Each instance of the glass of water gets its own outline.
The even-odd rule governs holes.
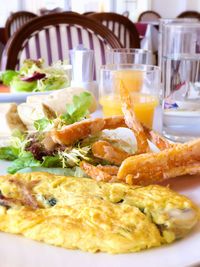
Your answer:
[[[106,52],[106,64],[140,64],[151,65],[153,61],[153,56],[152,51],[143,49],[125,48],[118,48],[116,49],[108,49]]]
[[[162,73],[164,91],[163,100],[163,134],[173,141],[184,142],[196,137],[200,137],[200,23],[178,23],[176,24],[169,24],[164,27],[163,34],[164,40],[163,40]]]
[[[163,19],[159,19],[159,42],[158,59],[158,64],[160,68],[162,64],[162,55],[163,57],[162,49],[164,44],[163,41],[163,30],[166,25],[169,24],[174,23],[172,24],[181,23],[194,23],[198,22],[198,19],[196,18],[165,18]]]

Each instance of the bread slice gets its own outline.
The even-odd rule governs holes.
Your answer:
[[[34,104],[43,103],[57,114],[59,115],[65,113],[66,111],[66,105],[72,103],[73,97],[75,95],[79,95],[83,92],[86,91],[85,89],[77,87],[69,87],[67,88],[55,91],[52,93],[48,95],[40,95],[28,96],[27,99],[27,104]],[[92,104],[89,110],[90,110],[90,113],[94,112],[96,109],[97,104],[95,99],[93,95],[92,94],[93,99]]]
[[[24,131],[26,130],[26,126],[25,125],[20,118],[17,112],[17,104],[15,103],[1,103],[0,106],[0,136],[10,136],[13,130],[16,129],[21,130],[19,131]]]
[[[45,118],[49,118],[50,119],[55,118],[55,114],[54,111],[44,104],[39,102],[40,103],[33,104],[23,103],[18,105],[17,108],[17,113],[22,121],[26,126],[29,132],[30,131],[35,131],[34,122],[37,120]]]

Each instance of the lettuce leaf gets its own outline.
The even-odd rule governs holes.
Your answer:
[[[73,96],[73,102],[72,104],[68,104],[66,108],[67,108],[67,112],[61,115],[61,117],[60,117],[64,124],[72,124],[79,121],[83,120],[89,113],[89,107],[91,106],[92,102],[92,97],[90,93],[88,92],[83,92],[79,95],[77,95]]]
[[[34,91],[37,87],[37,81],[30,82],[22,81],[19,76],[15,76],[10,83],[10,87],[12,92],[30,92]]]
[[[43,157],[43,161],[41,165],[43,167],[49,168],[54,167],[62,167],[62,163],[60,157],[57,155],[53,155],[55,156],[47,156]]]
[[[9,86],[10,86],[10,84],[14,77],[18,76],[19,73],[13,70],[8,70],[4,72],[1,74],[0,80],[3,82],[4,85]]]
[[[53,121],[50,119],[44,117],[44,118],[37,120],[34,121],[34,126],[37,131],[39,131],[50,130],[53,126]]]
[[[11,161],[17,159],[18,155],[18,149],[17,151],[14,147],[10,146],[6,146],[8,147],[0,147],[0,159],[3,160],[7,160]]]
[[[20,153],[19,157],[13,161],[11,166],[7,168],[8,173],[13,174],[17,172],[19,170],[23,169],[27,167],[33,167],[40,166],[41,164],[41,162],[35,159],[32,153],[27,151],[22,151],[24,152]]]
[[[88,177],[83,171],[80,167],[68,168],[56,168],[38,167],[33,167],[29,168],[25,168],[18,171],[17,172],[17,173],[21,173],[38,172],[46,172],[51,173],[57,175],[71,176],[76,177],[82,178],[83,177]]]
[[[41,92],[53,90],[57,90],[63,88],[68,87],[70,83],[70,70],[69,65],[65,62],[58,61],[53,65],[44,69],[43,65],[44,61],[40,59],[38,60],[34,60],[28,59],[23,62],[23,64],[18,72],[11,70],[6,71],[2,73],[0,78],[4,85],[9,85],[12,92],[28,92],[37,91]],[[38,79],[33,79],[34,75],[37,76]]]

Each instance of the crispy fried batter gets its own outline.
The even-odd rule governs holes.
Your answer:
[[[165,179],[171,178],[182,175],[191,174],[195,174],[200,172],[200,139],[183,144],[178,144],[171,148],[162,151],[158,153],[148,153],[140,155],[133,156],[128,158],[124,161],[120,167],[117,177],[118,179],[130,184],[146,185],[149,184],[163,181]]]
[[[85,119],[85,120],[69,125],[65,126],[62,130],[53,130],[51,133],[52,140],[56,143],[67,145],[71,145],[78,141],[79,140],[88,137],[88,136],[96,133],[105,129],[116,129],[116,128],[125,126],[124,117],[122,116],[114,116],[105,118]]]
[[[83,160],[80,164],[80,167],[88,176],[97,181],[103,181],[107,182],[111,181],[113,177],[108,173],[102,170],[97,167],[90,164],[84,161]]]
[[[138,154],[148,152],[149,150],[149,146],[147,140],[147,138],[142,125],[137,119],[134,113],[133,108],[134,105],[132,101],[129,93],[125,86],[124,86],[122,80],[120,83],[120,93],[122,109],[125,119],[126,125],[134,132],[137,142],[137,152]]]
[[[119,168],[120,167],[109,165],[103,165],[105,166],[101,165],[97,165],[98,169],[102,170],[102,171],[107,173],[113,176],[116,176],[118,172]]]
[[[106,160],[117,165],[120,165],[124,159],[125,159],[130,156],[131,156],[130,154],[120,149],[115,147],[108,142],[106,141],[99,140],[92,145],[92,152],[95,157]]]
[[[104,119],[105,126],[104,124],[104,129],[115,129],[121,127],[127,127],[126,123],[125,122],[124,116],[120,115],[118,116],[114,116],[102,118]]]
[[[174,144],[170,143],[168,140],[155,131],[151,129],[149,129],[143,125],[144,130],[148,139],[161,150],[167,149],[173,147],[175,147],[173,146],[177,144]]]

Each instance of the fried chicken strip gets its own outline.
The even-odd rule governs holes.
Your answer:
[[[97,165],[98,169],[102,170],[104,172],[109,174],[113,176],[116,176],[118,172],[119,168],[120,167],[109,165],[103,165],[105,166],[101,165]]]
[[[167,149],[172,147],[178,144],[173,144],[171,143],[165,138],[155,131],[146,127],[143,125],[144,130],[148,139],[149,140],[161,150]]]
[[[125,127],[126,125],[123,116],[111,116],[113,117],[102,118],[88,119],[65,126],[63,129],[59,130],[53,130],[51,133],[51,137],[54,143],[63,144],[68,146],[73,144],[79,140],[88,137],[88,136],[99,132],[105,129],[115,129],[119,127]]]
[[[117,175],[118,180],[124,181],[129,184],[146,185],[154,183],[161,182],[166,179],[188,174],[195,174],[200,173],[200,139],[183,144],[178,144],[171,148],[162,151],[158,153],[148,153],[134,156],[130,157],[123,161],[122,165],[120,166],[119,171]]]
[[[97,167],[92,165],[91,164],[84,161],[83,160],[80,164],[80,167],[88,176],[97,181],[101,181],[108,182],[112,180],[113,178],[113,176]]]
[[[125,122],[129,129],[131,129],[135,135],[137,142],[137,154],[144,153],[148,152],[150,150],[149,147],[147,140],[147,138],[142,125],[137,119],[134,113],[133,108],[134,104],[130,96],[130,94],[129,92],[124,85],[122,81],[120,83],[120,94],[122,110],[125,118]]]
[[[120,165],[124,159],[125,159],[130,156],[131,156],[130,154],[116,147],[115,147],[108,142],[107,141],[99,140],[92,145],[92,152],[95,157],[106,160],[117,165]]]

